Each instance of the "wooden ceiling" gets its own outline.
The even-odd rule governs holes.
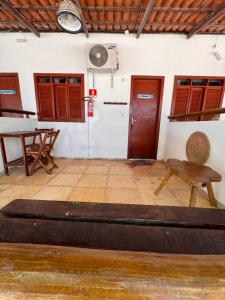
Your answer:
[[[135,33],[138,38],[141,33],[185,33],[189,38],[195,34],[200,33],[225,34],[225,1],[219,0],[79,0],[85,22],[84,30],[87,36],[92,32],[99,32],[120,33],[128,30]],[[39,37],[41,32],[59,32],[62,30],[57,26],[56,19],[56,14],[59,0],[0,0],[0,32],[31,31]]]

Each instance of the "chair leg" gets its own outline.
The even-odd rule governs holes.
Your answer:
[[[37,156],[33,155],[31,156],[35,159],[34,160],[31,167],[30,174],[30,175],[34,175],[32,174],[34,173],[36,169],[36,165],[37,165],[39,161]]]
[[[159,194],[162,189],[166,184],[171,177],[172,177],[173,173],[172,171],[169,171],[165,177],[161,182],[157,189],[155,190],[154,194],[157,195]]]
[[[53,166],[53,168],[60,168],[58,166],[55,162],[53,157],[49,154],[47,154],[48,159],[50,160]]]
[[[207,189],[210,203],[213,207],[217,207],[216,199],[215,198],[213,188],[211,182],[207,184]]]
[[[41,161],[41,159],[38,160],[40,161],[38,161],[40,165],[44,168],[47,173],[51,175],[52,174],[51,169],[48,169],[45,164]]]
[[[194,186],[192,186],[190,199],[189,206],[190,207],[195,207],[196,203],[196,198],[197,188]]]

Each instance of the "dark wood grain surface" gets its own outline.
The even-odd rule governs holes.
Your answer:
[[[115,250],[138,251],[142,251],[162,253],[202,254],[225,254],[225,230],[200,229],[186,228],[163,227],[157,226],[143,226],[120,224],[114,224],[90,222],[68,221],[15,218],[8,218],[0,217],[0,242],[13,243],[22,243],[39,244],[80,247],[89,248]]]
[[[72,221],[74,220],[79,221],[98,222],[115,223],[135,225],[167,226],[174,227],[199,228],[214,229],[225,229],[225,210],[220,209],[202,208],[192,208],[169,206],[138,205],[128,204],[114,204],[82,202],[53,201],[37,200],[28,200],[18,199],[11,202],[0,211],[5,214],[5,216],[29,218],[62,220]]]

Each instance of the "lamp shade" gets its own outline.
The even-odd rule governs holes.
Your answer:
[[[58,11],[57,16],[57,21],[59,26],[65,31],[69,33],[79,33],[82,29],[82,23],[80,15],[80,11],[79,9],[72,1],[68,0],[64,0],[60,2]]]

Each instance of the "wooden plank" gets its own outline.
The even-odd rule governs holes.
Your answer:
[[[155,0],[149,0],[147,7],[140,25],[138,31],[136,35],[136,38],[139,38],[141,34],[146,23],[150,13],[151,13],[153,7],[155,2]]]
[[[34,112],[23,110],[12,109],[6,108],[0,108],[0,113],[3,112],[7,112],[20,114],[31,115],[36,115],[36,113]]]
[[[21,13],[16,9],[13,6],[9,1],[5,0],[1,0],[1,5],[10,12],[11,16],[12,15],[18,20],[32,32],[38,37],[40,37],[40,33],[33,25],[30,21],[26,19],[22,13]]]
[[[168,115],[168,119],[173,120],[186,117],[197,116],[209,115],[220,114],[224,114],[225,112],[225,108],[220,108],[218,109],[214,109],[206,111],[201,111],[185,114],[180,114],[169,116]]]
[[[140,205],[126,204],[111,204],[101,203],[54,201],[54,206],[52,201],[38,200],[29,200],[17,199],[2,208],[1,212],[8,217],[39,219],[49,220],[82,221],[103,223],[118,224],[143,225],[176,227],[216,229],[225,229],[225,210],[205,208],[194,208],[167,206]]]
[[[122,300],[150,300],[162,299],[171,300],[178,299],[187,300],[191,299],[206,300],[224,299],[225,291],[225,256],[161,255],[163,254],[108,251],[38,245],[8,244],[0,244],[0,299],[26,300],[37,299],[42,300],[51,299],[60,300],[64,299],[95,300],[105,299]]]
[[[222,14],[224,13],[225,7],[225,1],[222,1],[221,4],[216,7],[214,11],[213,11],[197,25],[188,33],[187,38],[189,39],[199,32],[203,29],[214,20]]]
[[[151,252],[162,253],[191,254],[203,255],[206,254],[220,255],[225,254],[225,230],[220,230],[188,228],[161,227],[157,226],[144,226],[90,222],[69,221],[11,218],[0,217],[0,242],[9,243],[22,243],[39,244],[88,248],[114,250]]]

